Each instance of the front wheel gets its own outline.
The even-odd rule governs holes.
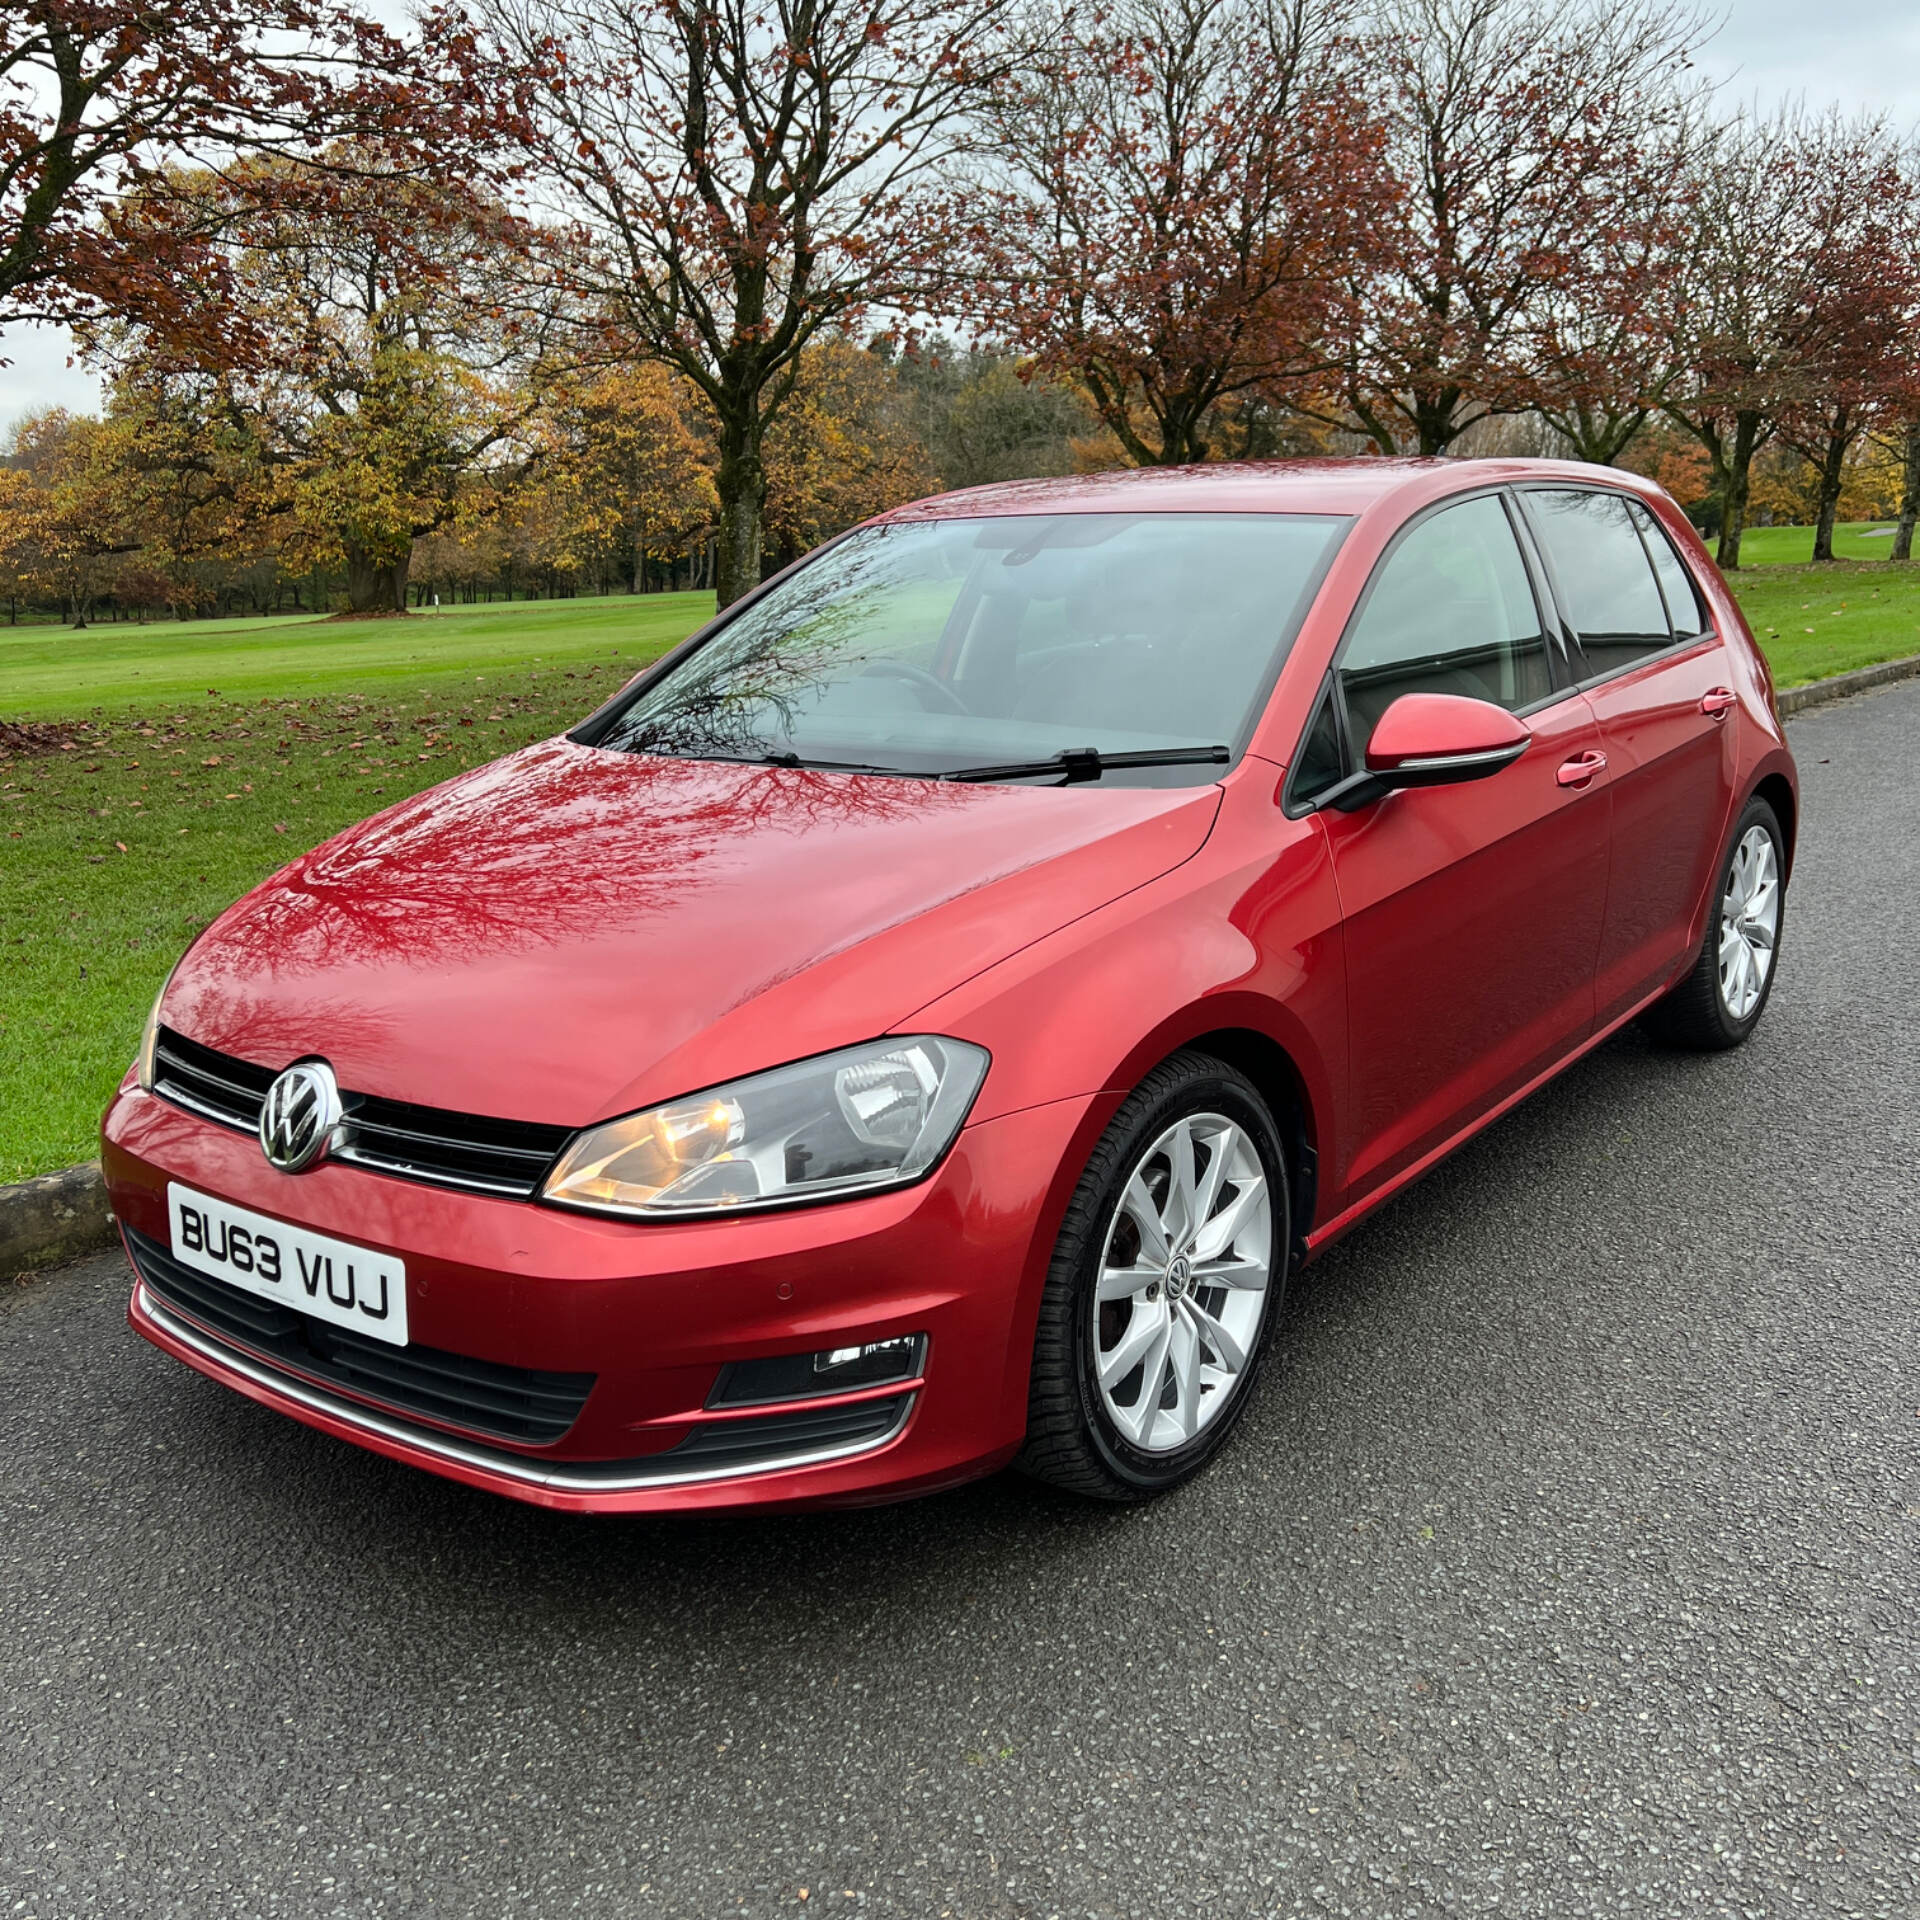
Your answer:
[[[1655,1037],[1677,1047],[1701,1051],[1725,1050],[1740,1045],[1758,1024],[1773,986],[1784,910],[1785,845],[1779,821],[1770,803],[1756,796],[1743,809],[1722,867],[1702,947],[1689,974],[1644,1016],[1643,1023]]]
[[[1252,1084],[1222,1061],[1182,1052],[1155,1069],[1127,1100],[1096,1147],[1066,1213],[1043,1297],[1031,1379],[1027,1441],[1016,1465],[1035,1478],[1075,1493],[1113,1501],[1143,1500],[1189,1479],[1217,1451],[1241,1416],[1258,1373],[1284,1281],[1290,1230],[1285,1156],[1272,1116]]]

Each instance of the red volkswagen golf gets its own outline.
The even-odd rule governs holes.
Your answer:
[[[1219,1450],[1248,1406],[1290,1274],[1384,1199],[1630,1019],[1687,1048],[1737,1046],[1760,1020],[1773,980],[1796,818],[1796,780],[1761,655],[1686,522],[1659,489],[1619,472],[1550,462],[1371,461],[1139,473],[988,488],[904,507],[821,550],[724,614],[575,729],[392,808],[299,859],[219,918],[174,970],[104,1124],[104,1165],[136,1277],[132,1325],[193,1368],[329,1433],[454,1478],[557,1508],[623,1510],[863,1501],[939,1488],[1011,1463],[1075,1493],[1133,1501],[1181,1483]]]

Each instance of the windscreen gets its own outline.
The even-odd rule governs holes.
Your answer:
[[[683,757],[810,762],[930,776],[1090,749],[1106,755],[1235,746],[1274,676],[1346,521],[1322,516],[1259,514],[1082,514],[939,520],[862,529],[799,569],[651,685],[598,738],[602,747]],[[1215,778],[1190,767],[1126,770],[1138,779]]]

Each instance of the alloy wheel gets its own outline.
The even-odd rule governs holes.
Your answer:
[[[1231,1401],[1248,1368],[1262,1322],[1275,1255],[1272,1203],[1260,1154],[1245,1128],[1219,1113],[1201,1113],[1175,1121],[1151,1144],[1126,1181],[1106,1234],[1094,1302],[1093,1365],[1105,1412],[1127,1442],[1147,1453],[1168,1453],[1191,1442]]]
[[[1763,826],[1754,825],[1743,835],[1735,851],[1721,903],[1718,966],[1719,992],[1728,1017],[1739,1023],[1752,1015],[1762,996],[1774,958],[1780,917],[1780,894],[1777,857],[1772,837]]]

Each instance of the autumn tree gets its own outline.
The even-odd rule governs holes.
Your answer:
[[[883,358],[845,339],[818,342],[800,359],[794,393],[768,433],[766,452],[768,471],[767,520],[775,551],[782,560],[793,559],[836,532],[887,509],[938,490],[941,482],[914,427],[911,395]]]
[[[1342,296],[1383,221],[1388,190],[1379,168],[1380,135],[1364,103],[1363,71],[1343,0],[1124,0],[1098,13],[1058,4],[1035,39],[1043,50],[984,109],[1000,184],[983,196],[971,315],[990,335],[1079,386],[1129,459],[1140,465],[1178,464],[1210,456],[1221,402],[1325,372]]]
[[[690,420],[692,398],[682,380],[660,362],[640,360],[582,373],[565,381],[555,393],[545,431],[551,452],[544,465],[541,487],[564,507],[579,555],[598,559],[603,570],[616,558],[625,559],[633,592],[644,592],[647,561],[676,561],[707,537],[717,510],[710,449]]]
[[[805,349],[875,307],[918,308],[950,266],[951,207],[940,187],[966,131],[961,114],[1008,59],[1002,31],[1015,0],[784,0],[770,9],[753,0],[469,0],[520,122],[521,147],[562,244],[551,254],[554,276],[576,300],[681,373],[705,398],[714,422],[718,500],[717,587],[722,606],[757,584],[762,572],[767,490],[766,435],[794,391]]]
[[[1912,330],[1920,323],[1920,198],[1901,143],[1882,122],[1870,121],[1821,130],[1828,164],[1811,188],[1820,280],[1844,288],[1844,297],[1806,315],[1805,363],[1784,401],[1781,435],[1818,472],[1812,560],[1831,563],[1835,525],[1850,461],[1870,428],[1902,411]]]
[[[126,487],[126,467],[112,429],[98,420],[57,409],[26,418],[14,429],[6,458],[11,475],[5,498],[8,524],[3,535],[6,565],[25,587],[57,599],[73,627],[83,628],[125,557],[139,547]]]
[[[485,102],[462,77],[466,42],[445,20],[406,44],[340,0],[14,0],[0,11],[0,319],[136,315],[155,330],[195,330],[203,344],[232,318],[213,293],[225,262],[205,219],[224,210],[204,199],[175,206],[168,221],[153,217],[180,171],[225,164],[237,153],[297,159],[326,175],[339,167],[323,150],[346,135],[385,169],[458,167],[461,148],[478,130],[492,136]],[[253,182],[265,188],[288,176],[262,173]]]
[[[1649,167],[1660,164],[1668,128],[1687,108],[1676,84],[1699,32],[1696,16],[1671,0],[1632,0],[1606,8],[1569,0],[1383,0],[1369,40],[1369,73],[1387,130],[1389,164],[1400,189],[1381,237],[1384,266],[1351,289],[1355,327],[1341,384],[1346,419],[1384,451],[1443,452],[1476,420],[1534,404],[1533,327],[1549,289],[1560,303],[1588,301],[1592,275],[1634,229]]]
[[[1718,563],[1737,569],[1755,457],[1792,416],[1825,406],[1837,371],[1858,348],[1862,296],[1851,280],[1871,260],[1890,261],[1878,197],[1900,191],[1897,165],[1860,126],[1832,113],[1812,120],[1791,108],[1765,119],[1744,114],[1723,125],[1697,153],[1689,181],[1692,227],[1676,282],[1680,371],[1663,405],[1667,416],[1694,436],[1711,460],[1719,522]]]
[[[251,161],[200,180],[197,191],[232,210],[222,222],[230,296],[253,346],[242,358],[183,359],[177,346],[143,328],[118,344],[120,362],[153,387],[212,382],[217,393],[204,403],[250,437],[264,478],[245,503],[256,526],[269,520],[290,566],[343,566],[352,612],[404,612],[413,542],[498,497],[471,484],[479,473],[523,466],[542,396],[551,313],[522,301],[509,266],[523,235],[500,207],[449,187],[352,168],[305,195],[283,177],[262,189],[259,174],[284,170],[281,161]]]
[[[1083,393],[1068,381],[1050,377],[1028,360],[981,348],[965,348],[936,335],[898,351],[882,339],[872,350],[890,359],[911,398],[914,427],[944,488],[959,488],[1023,478],[1068,474],[1101,430]]]
[[[1522,332],[1521,357],[1532,407],[1559,435],[1574,458],[1597,464],[1614,465],[1655,416],[1677,371],[1676,310],[1688,227],[1687,176],[1695,144],[1709,138],[1705,92],[1677,97],[1673,110],[1655,114],[1637,163],[1611,185],[1612,219],[1567,236],[1564,268],[1540,278]]]

